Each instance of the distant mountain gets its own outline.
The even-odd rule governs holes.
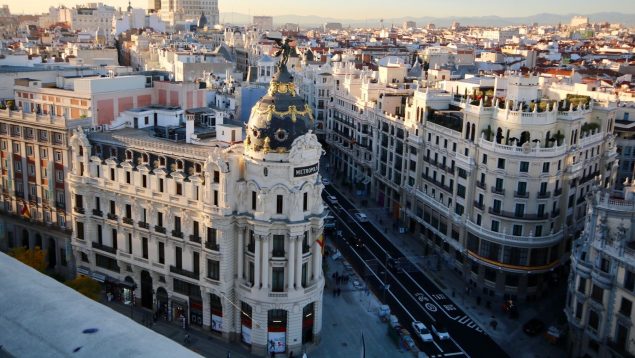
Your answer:
[[[419,26],[432,23],[438,26],[450,26],[453,21],[458,21],[461,25],[490,26],[525,25],[536,23],[544,25],[568,24],[572,17],[581,14],[558,14],[542,13],[524,17],[505,17],[493,16],[471,17],[412,17],[384,18],[384,26],[396,25],[401,26],[404,21],[415,21]],[[363,25],[376,27],[380,26],[380,19],[376,18],[364,19],[352,19],[323,17],[317,16],[282,15],[273,17],[275,25],[282,25],[286,23],[295,23],[305,26],[320,26],[327,22],[339,22],[346,26],[358,26]],[[615,12],[603,12],[583,15],[588,16],[590,22],[598,22],[621,23],[628,26],[635,25],[635,14],[627,14]],[[239,13],[228,12],[220,14],[221,23],[244,24],[251,23],[251,16]]]

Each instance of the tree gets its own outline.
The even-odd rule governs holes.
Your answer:
[[[99,300],[101,292],[101,287],[99,283],[89,277],[85,276],[79,276],[74,279],[67,281],[65,284],[70,287],[82,294],[94,300]]]
[[[21,262],[43,273],[47,267],[47,263],[46,256],[44,252],[40,247],[36,247],[32,249],[28,249],[25,247],[18,247],[10,250],[9,254]]]

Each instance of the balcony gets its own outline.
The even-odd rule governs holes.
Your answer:
[[[85,214],[85,209],[82,207],[75,206],[74,209],[75,212],[81,214]]]
[[[157,224],[154,228],[156,232],[164,234],[166,233],[166,228],[158,225]]]
[[[106,246],[97,242],[92,242],[92,248],[98,250],[109,253],[115,255],[117,250],[116,249],[112,247]]]
[[[92,213],[93,215],[94,216],[101,217],[103,216],[103,212],[102,211],[97,209],[93,209]]]
[[[285,251],[283,250],[273,250],[272,253],[272,257],[275,258],[281,258],[281,259],[285,258]]]
[[[183,232],[182,232],[178,230],[172,230],[172,232],[171,233],[173,237],[182,238],[183,238]]]
[[[189,240],[193,242],[200,243],[201,241],[201,237],[197,235],[192,234],[190,235],[189,236]]]
[[[556,190],[555,188],[554,195],[555,196],[560,196],[562,193],[562,188],[557,188]]]
[[[56,208],[64,210],[66,209],[65,203],[64,202],[60,202],[58,201],[55,203],[56,207]]]
[[[149,223],[143,221],[139,221],[138,224],[139,227],[145,229],[149,229]]]
[[[514,193],[514,197],[519,198],[527,198],[529,197],[529,193],[525,191],[523,192],[515,191]]]
[[[486,184],[483,182],[477,181],[476,184],[476,186],[484,190],[486,190]]]
[[[179,275],[187,277],[195,280],[199,280],[199,277],[200,273],[191,271],[188,271],[178,267],[171,265],[170,268],[170,272]]]
[[[133,219],[128,217],[124,217],[123,219],[122,217],[122,222],[129,225],[133,225],[134,223]]]
[[[504,195],[505,195],[505,189],[494,186],[491,187],[491,192],[495,194]]]
[[[490,207],[488,211],[491,214],[511,219],[530,220],[543,220],[548,218],[548,214],[545,213],[541,214],[534,214],[509,212],[500,210],[497,210],[492,207]]]
[[[474,206],[479,209],[484,210],[484,204],[482,203],[477,202],[479,201],[474,201]]]
[[[205,242],[205,247],[210,250],[215,251],[219,251],[219,244],[213,241],[209,241],[209,240]],[[254,250],[250,251],[253,252],[253,251]]]
[[[546,199],[550,197],[551,196],[551,192],[538,192],[537,194],[537,198],[540,199]]]
[[[118,217],[117,215],[112,213],[108,213],[107,216],[107,218],[110,220],[112,220],[116,221]]]

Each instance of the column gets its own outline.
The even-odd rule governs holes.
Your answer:
[[[244,240],[245,228],[243,227],[239,227],[238,230],[238,246],[237,251],[238,255],[237,266],[237,274],[239,281],[239,282],[243,279],[244,259]]]
[[[296,289],[300,289],[302,284],[302,266],[303,256],[302,252],[303,248],[303,240],[304,236],[296,236],[296,251],[295,274],[295,285]]]
[[[203,326],[205,329],[209,329],[211,322],[211,316],[210,299],[210,295],[207,291],[202,291],[201,294],[202,302],[203,322]]]
[[[254,257],[255,261],[254,274],[254,285],[256,288],[260,288],[260,284],[261,282],[260,280],[262,267],[261,269],[261,239],[260,235],[255,235],[255,244]]]
[[[288,279],[287,284],[289,291],[294,287],[295,280],[294,278],[296,261],[295,260],[295,246],[296,236],[289,236],[289,245],[288,249],[289,251],[287,267],[288,272]]]
[[[322,274],[321,269],[321,263],[322,257],[321,252],[321,248],[317,240],[315,240],[313,246],[313,253],[312,257],[313,263],[313,271],[314,279],[317,280],[320,278]]]
[[[262,265],[261,269],[262,275],[262,284],[263,288],[267,289],[270,287],[269,282],[269,236],[260,236],[263,241],[262,250],[261,255],[262,253]]]

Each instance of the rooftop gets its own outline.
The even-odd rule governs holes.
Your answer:
[[[12,356],[36,356],[57,357],[80,356],[171,357],[196,357],[195,353],[116,312],[107,307],[89,299],[70,288],[4,254],[0,253],[0,329],[1,344],[3,350],[0,355],[6,351]]]

